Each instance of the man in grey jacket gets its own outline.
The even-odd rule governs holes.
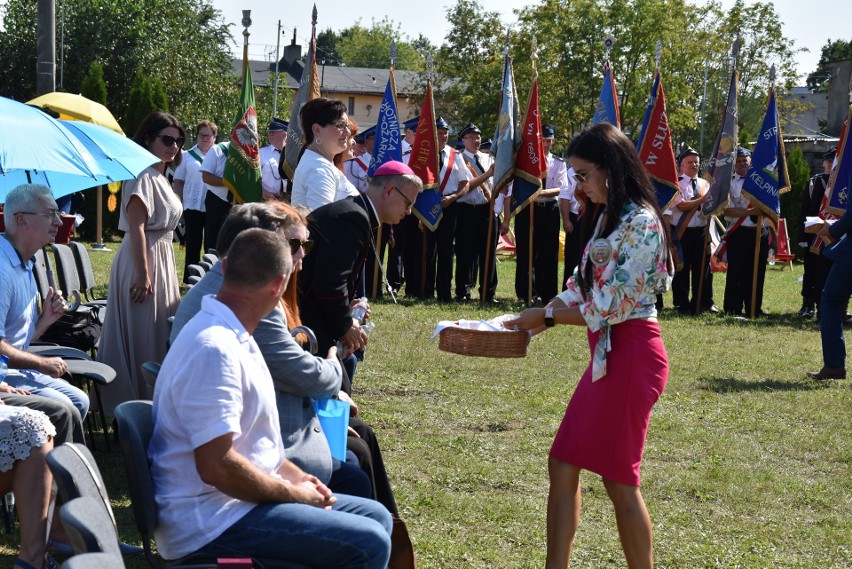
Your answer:
[[[294,340],[289,331],[284,311],[279,305],[258,324],[253,334],[269,369],[275,386],[281,432],[287,458],[306,472],[315,476],[335,492],[369,498],[372,494],[371,484],[366,474],[355,465],[333,459],[328,444],[311,402],[311,398],[332,397],[340,392],[343,373],[336,356],[336,348],[328,351],[325,359],[310,355]],[[296,220],[285,215],[271,205],[257,203],[234,206],[222,226],[217,244],[217,250],[222,257],[226,257],[230,245],[240,232],[255,227],[280,232],[288,239],[305,240],[295,235],[305,227]],[[185,296],[175,317],[170,339],[173,343],[184,326],[200,309],[202,297],[217,292],[224,278],[220,261]],[[300,247],[293,257],[296,263],[304,253]]]

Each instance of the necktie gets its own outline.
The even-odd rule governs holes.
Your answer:
[[[479,159],[479,158],[478,154],[474,154],[474,159],[476,164],[480,171],[480,173],[484,173],[485,171]]]
[[[692,179],[691,180],[692,190],[692,194],[691,199],[696,199],[698,196],[697,184],[697,180],[694,178]]]
[[[443,171],[444,165],[444,153],[442,150],[439,154],[439,176],[442,169]]]

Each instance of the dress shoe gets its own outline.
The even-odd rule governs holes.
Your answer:
[[[804,318],[808,318],[813,316],[814,310],[813,306],[807,306],[803,305],[798,312],[797,315]]]
[[[808,377],[812,379],[823,380],[840,380],[846,378],[846,368],[831,368],[823,367],[819,372],[807,372]]]
[[[714,304],[713,304],[708,307],[703,309],[702,312],[709,312],[715,314],[717,314],[721,312],[719,308]]]

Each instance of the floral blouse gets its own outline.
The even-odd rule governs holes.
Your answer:
[[[657,315],[655,306],[656,294],[666,291],[671,283],[671,276],[668,270],[668,252],[661,239],[664,230],[660,221],[653,212],[630,201],[624,208],[618,225],[607,238],[599,238],[603,218],[598,221],[593,237],[587,245],[579,266],[567,284],[567,289],[557,296],[568,306],[578,306],[583,317],[592,332],[601,331],[593,356],[592,380],[596,381],[606,374],[606,355],[611,349],[610,327],[626,320],[638,318],[651,318]],[[593,283],[588,297],[584,296],[578,282],[578,271],[582,271],[589,261],[590,245],[598,245],[597,249],[607,251],[602,242],[607,242],[612,253],[607,260],[593,268]]]

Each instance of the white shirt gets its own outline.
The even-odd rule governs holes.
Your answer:
[[[159,523],[154,533],[160,554],[169,559],[180,558],[198,549],[222,533],[251,510],[255,504],[233,498],[204,483],[196,470],[194,449],[228,433],[233,433],[233,448],[263,472],[275,476],[285,460],[272,380],[258,346],[230,309],[210,295],[203,299],[201,311],[183,328],[165,359],[156,384],[153,401],[154,429],[148,452],[151,463]]]
[[[577,184],[573,176],[574,172],[573,168],[569,167],[566,171],[567,185],[562,187],[562,189],[558,195],[558,199],[563,200],[568,200],[570,204],[570,213],[579,214],[580,210],[580,204],[575,195]]]
[[[344,163],[344,172],[347,179],[359,192],[364,192],[368,184],[368,178],[367,174],[372,157],[370,153],[366,152],[364,154],[355,157],[351,160]]]
[[[439,184],[443,184],[449,166],[450,156],[453,152],[455,155],[451,171],[441,194],[447,196],[457,193],[460,182],[471,180],[473,177],[463,160],[461,153],[447,145],[445,145],[441,152],[443,156],[443,166],[439,174]]]
[[[294,173],[293,189],[291,196],[291,205],[304,205],[312,210],[329,203],[343,199],[351,195],[358,196],[359,192],[348,181],[341,171],[334,164],[318,153],[310,149],[306,149]]]
[[[464,156],[468,157],[475,173],[471,172],[466,163],[465,166],[471,174],[471,179],[480,175],[489,168],[493,161],[492,155],[479,152],[474,154],[465,150],[459,154],[458,159],[463,159]],[[475,205],[480,205],[488,202],[480,185],[475,188],[471,188],[469,192],[458,200],[459,203],[463,203]],[[491,192],[492,188],[491,180],[487,180],[483,183]],[[482,167],[481,173],[475,162],[475,156],[477,156]],[[496,203],[502,203],[501,199]],[[497,213],[495,206],[495,213]]]
[[[742,194],[742,189],[745,178],[735,173],[732,178],[731,186],[729,196],[729,203],[727,207],[732,208],[748,209],[750,206],[750,202],[748,198]],[[743,220],[742,227],[756,227],[756,222],[751,220],[750,216],[746,216]],[[739,218],[736,217],[724,216],[729,225],[736,222]]]
[[[663,214],[671,216],[671,222],[672,226],[676,226],[685,212],[682,212],[675,207],[679,203],[692,200],[704,193],[709,189],[709,182],[701,178],[695,178],[696,182],[696,191],[694,192],[692,186],[692,178],[684,175],[679,181],[679,192],[672,201],[671,208],[665,211]],[[706,226],[708,219],[701,211],[700,204],[696,211],[692,216],[687,227],[702,227]]]
[[[220,178],[223,177],[229,143],[214,144],[205,156],[200,168],[201,171],[211,174]],[[228,201],[229,189],[224,186],[213,186],[205,183],[205,188],[224,201]]]
[[[200,157],[202,162],[206,155],[195,145],[190,150],[183,153],[182,159],[174,174],[174,179],[184,181],[184,185],[182,195],[183,206],[185,210],[189,209],[203,212],[206,211],[204,203],[206,189],[201,177],[201,163],[193,154],[193,153]]]
[[[567,171],[567,165],[565,161],[551,154],[547,154],[546,158],[547,172],[544,189],[560,189],[560,196],[569,186]],[[545,202],[554,201],[558,196],[551,198],[537,198],[536,201],[541,202]]]
[[[279,170],[279,165],[283,150],[279,150],[271,145],[267,145],[259,149],[259,158],[261,166],[262,180],[262,189],[265,194],[279,196],[284,191],[286,191],[286,181],[285,179],[282,188],[282,179]]]

